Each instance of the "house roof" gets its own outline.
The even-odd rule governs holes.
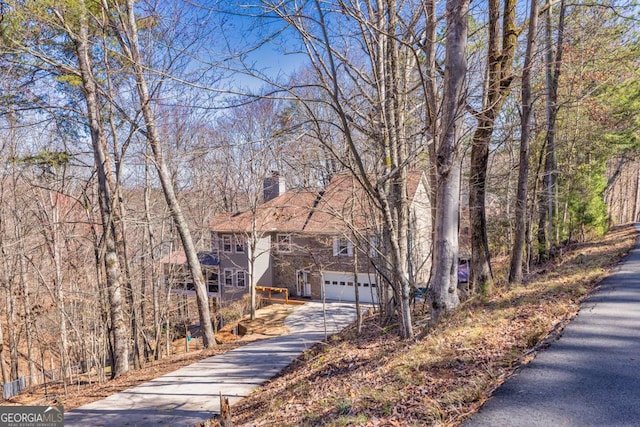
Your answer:
[[[334,234],[343,232],[351,228],[363,229],[372,227],[375,220],[374,209],[364,190],[352,175],[344,173],[334,175],[325,191],[291,190],[251,210],[233,214],[220,214],[212,219],[212,230],[216,232],[250,232],[255,218],[255,228],[260,232],[272,232],[295,233]],[[409,199],[413,199],[424,174],[420,171],[409,172],[407,187]]]
[[[376,217],[370,214],[375,210],[371,203],[370,198],[365,196],[365,191],[350,174],[340,174],[334,176],[316,206],[306,226],[305,231],[316,233],[334,233],[343,231],[350,226],[357,229],[371,228]]]
[[[263,232],[267,231],[296,232],[304,229],[307,220],[313,209],[314,205],[319,198],[319,194],[315,192],[302,190],[291,190],[267,202],[256,207],[254,216],[254,210],[249,210],[233,214],[220,214],[215,216],[212,221],[212,230],[219,232],[246,232],[251,230],[254,218],[256,229]]]
[[[168,254],[161,258],[160,263],[163,264],[174,264],[181,265],[186,264],[186,256],[184,251],[175,251]],[[209,252],[198,252],[197,255],[201,265],[204,266],[215,266],[219,264],[219,259],[213,253]]]

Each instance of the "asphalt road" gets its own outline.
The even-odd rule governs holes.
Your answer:
[[[113,427],[138,426],[188,426],[200,423],[219,413],[219,394],[228,397],[231,404],[248,395],[251,391],[277,374],[308,348],[325,337],[325,327],[322,304],[317,302],[310,302],[296,308],[284,321],[291,334],[248,344],[220,355],[214,356],[137,386],[65,413],[64,426],[94,427],[105,426]],[[327,333],[331,334],[340,330],[355,320],[355,309],[352,303],[327,303]]]
[[[640,426],[640,248],[638,244],[609,277],[603,281],[599,290],[585,301],[578,315],[566,328],[560,338],[496,390],[494,396],[475,414],[461,425],[465,427],[489,426],[494,427],[521,427],[594,426],[603,427],[626,426]]]

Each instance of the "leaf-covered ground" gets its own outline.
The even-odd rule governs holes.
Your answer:
[[[419,339],[413,343],[399,339],[393,327],[380,327],[375,316],[367,319],[363,333],[359,337],[352,328],[307,351],[283,373],[232,408],[234,425],[303,425],[422,426],[426,425],[455,426],[478,409],[497,387],[520,366],[529,362],[537,352],[559,336],[567,322],[577,313],[580,301],[593,290],[614,264],[634,246],[636,239],[635,230],[631,226],[613,229],[603,240],[567,247],[551,262],[528,277],[523,285],[511,289],[499,283],[489,297],[474,299],[465,303],[460,310],[444,319],[431,330],[418,326]],[[426,316],[421,318],[421,303],[415,306],[417,325],[426,325]]]
[[[197,343],[191,344],[190,351],[186,353],[184,338],[172,342],[172,355],[158,361],[148,362],[142,369],[134,370],[115,379],[99,383],[95,380],[95,376],[83,375],[80,382],[72,382],[65,388],[61,381],[51,382],[33,387],[22,393],[6,401],[1,402],[0,405],[42,405],[54,403],[63,405],[66,411],[107,397],[111,395],[150,380],[206,358],[228,351],[255,340],[264,339],[288,333],[283,321],[294,308],[280,304],[273,304],[256,311],[256,321],[250,321],[246,319],[242,321],[249,333],[241,338],[230,332],[234,325],[224,328],[216,335],[216,340],[224,343],[210,349],[196,349]]]

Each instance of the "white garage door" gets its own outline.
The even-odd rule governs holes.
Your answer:
[[[345,272],[322,272],[325,296],[327,300],[346,301],[355,301],[355,297],[354,274]],[[358,274],[358,284],[360,302],[367,303],[376,303],[378,300],[378,289],[375,280],[375,276],[367,274]]]

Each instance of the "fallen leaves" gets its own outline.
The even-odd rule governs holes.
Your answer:
[[[635,244],[636,234],[632,227],[615,229],[602,241],[565,248],[562,257],[543,267],[546,274],[532,274],[527,279],[526,285],[510,289],[502,284],[488,299],[470,301],[416,343],[408,343],[399,339],[394,330],[388,330],[378,324],[376,316],[366,319],[362,335],[357,336],[354,329],[347,329],[328,344],[321,344],[309,350],[278,377],[232,408],[235,425],[305,425],[420,426],[424,425],[455,426],[479,408],[497,387],[520,366],[529,362],[537,352],[560,334],[565,324],[577,313],[579,301],[592,290],[608,269],[614,263]],[[589,263],[584,262],[583,253],[589,255]]]

